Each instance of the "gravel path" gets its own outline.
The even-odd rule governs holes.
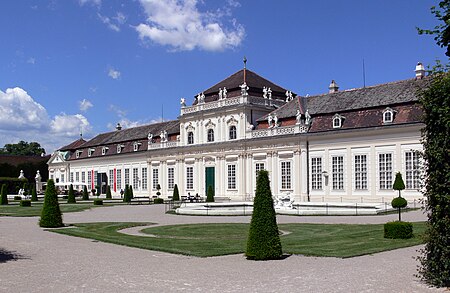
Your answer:
[[[0,292],[441,292],[445,291],[427,287],[414,277],[418,262],[414,259],[420,246],[347,259],[291,256],[283,260],[260,262],[248,261],[241,255],[206,258],[189,257],[114,245],[81,238],[72,237],[44,231],[37,224],[38,218],[20,218],[0,217],[0,249],[14,252],[19,255],[19,259],[0,263]],[[165,225],[170,224],[193,223],[250,222],[250,217],[197,217],[165,215],[163,206],[119,206],[98,208],[76,213],[64,214],[64,223],[71,223],[105,221],[128,221],[151,222]],[[396,219],[397,215],[386,216],[332,217],[308,217],[278,216],[278,223],[382,223]],[[402,214],[403,220],[414,221],[425,220],[425,216],[419,211]]]

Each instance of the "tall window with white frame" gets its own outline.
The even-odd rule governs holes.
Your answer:
[[[194,189],[194,185],[193,184],[194,180],[193,175],[194,177],[194,171],[192,166],[188,166],[187,168],[186,166],[186,189],[188,190],[192,190]]]
[[[111,189],[113,188],[114,182],[114,171],[115,170],[111,169],[109,171],[109,177],[108,179],[109,183],[108,183]]]
[[[137,190],[138,188],[139,190],[139,183],[138,168],[133,168],[133,189]]]
[[[74,173],[72,172],[70,172],[70,182],[73,183],[74,181]]]
[[[256,177],[258,176],[260,171],[265,169],[265,164],[263,163],[255,163],[255,172]]]
[[[405,173],[406,183],[406,189],[419,189],[420,187],[420,166],[419,153],[415,151],[409,151],[405,153],[405,167],[406,175]]]
[[[159,169],[155,168],[153,168],[152,171],[152,189],[155,190],[156,190],[159,183]]]
[[[227,185],[228,189],[236,189],[236,165],[234,164],[229,164],[228,166],[227,164],[228,174],[227,172],[228,178],[228,183]]]
[[[141,172],[141,186],[142,190],[147,190],[148,186],[147,181],[147,167],[142,167]]]
[[[94,171],[94,179],[93,177],[94,184],[94,188],[98,188],[97,187],[98,178],[97,180],[98,177],[98,171]]]
[[[65,176],[64,175],[66,174],[61,174],[61,182],[64,183],[65,181]]]
[[[168,189],[173,189],[174,187],[174,167],[168,167]]]
[[[314,190],[322,190],[322,158],[320,157],[312,157],[311,160],[311,188]]]
[[[343,156],[333,156],[332,159],[332,184],[333,190],[343,190],[344,188],[344,171]]]
[[[236,139],[237,137],[236,126],[232,125],[234,126],[230,126],[229,131],[229,139],[232,140]]]
[[[81,174],[81,182],[83,183],[87,182],[84,180],[86,179],[85,175],[85,171],[82,171]]]
[[[207,141],[210,142],[214,142],[214,130],[212,129],[208,129],[207,134]]]
[[[77,184],[80,180],[79,175],[80,173],[79,172],[75,172],[75,182],[77,182]]]
[[[358,190],[367,190],[368,186],[367,177],[367,155],[363,154],[359,155],[355,155],[354,157],[355,189]]]
[[[391,190],[393,188],[392,175],[392,153],[380,153],[378,157],[379,161],[379,189],[387,190]]]
[[[125,176],[124,181],[125,185],[129,185],[130,183],[130,182],[129,178],[130,172],[129,168],[125,168],[124,171],[124,178]]]
[[[89,171],[87,173],[87,179],[88,189],[91,188],[92,184],[92,173],[93,172]]]
[[[188,131],[187,138],[187,144],[194,144],[194,135],[192,131],[190,131],[189,133]]]
[[[116,172],[116,185],[118,189],[122,189],[122,171],[121,169],[117,169]]]
[[[289,161],[285,161],[281,162],[281,189],[291,189],[291,162]]]

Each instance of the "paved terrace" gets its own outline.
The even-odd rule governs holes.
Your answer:
[[[190,257],[126,247],[47,232],[37,226],[38,217],[26,218],[0,217],[0,249],[13,251],[22,257],[17,260],[0,263],[0,292],[428,292],[445,291],[427,287],[414,277],[418,263],[415,259],[419,246],[348,259],[291,256],[284,260],[259,262],[249,261],[242,255],[202,258]],[[163,205],[118,206],[98,208],[76,213],[64,214],[64,223],[71,223],[106,221],[131,221],[154,222],[162,224],[242,222],[247,223],[251,220],[249,216],[233,217],[214,217],[165,215]],[[397,214],[379,216],[364,216],[312,217],[278,216],[278,223],[383,223],[397,219]],[[427,219],[420,210],[401,215],[405,221],[418,221]]]

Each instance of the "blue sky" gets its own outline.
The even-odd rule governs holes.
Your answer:
[[[266,78],[300,95],[325,93],[332,78],[336,80],[342,90],[363,86],[362,60],[365,60],[366,84],[371,85],[414,77],[414,66],[419,60],[427,65],[438,59],[445,60],[444,50],[436,46],[431,36],[419,36],[415,27],[432,28],[438,23],[429,9],[439,1],[419,0],[362,1],[358,0],[327,1],[227,0],[137,0],[133,1],[105,0],[58,0],[50,1],[6,0],[0,2],[0,38],[0,146],[22,140],[39,142],[49,152],[78,138],[81,128],[84,137],[88,139],[99,133],[109,131],[120,121],[125,128],[161,120],[176,119],[179,114],[179,99],[184,96],[190,104],[195,95],[242,68],[243,55],[248,59],[247,67]]]

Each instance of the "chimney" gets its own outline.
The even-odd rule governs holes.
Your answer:
[[[338,92],[339,88],[339,87],[335,81],[336,80],[332,80],[329,86],[329,93],[333,93]]]
[[[415,69],[415,75],[416,73],[415,78],[418,79],[423,79],[425,76],[425,70],[423,64],[420,62],[418,62]]]
[[[121,124],[119,123],[117,123],[116,128],[116,130],[121,130],[122,128]]]

